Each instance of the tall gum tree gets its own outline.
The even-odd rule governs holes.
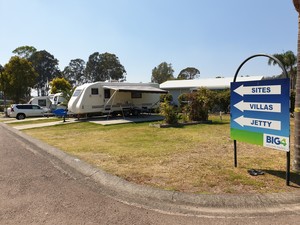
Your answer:
[[[298,12],[298,35],[297,54],[297,73],[296,88],[295,107],[294,111],[295,119],[295,136],[294,151],[295,149],[294,156],[294,160],[293,164],[294,168],[295,171],[300,172],[300,68],[300,19],[300,0],[293,0],[293,3],[297,12]]]

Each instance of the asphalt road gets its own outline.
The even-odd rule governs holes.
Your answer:
[[[148,209],[128,203],[123,203],[112,197],[107,195],[105,191],[95,182],[73,169],[56,158],[50,155],[29,142],[5,129],[6,128],[0,125],[0,224],[57,224],[108,224],[112,225],[117,224],[127,225],[139,224],[144,225],[151,224],[171,225],[182,224],[186,225],[201,224],[270,224],[274,225],[279,224],[299,224],[300,219],[300,215],[294,213],[285,215],[279,214],[275,214],[264,216],[252,216],[235,217],[235,215],[223,217],[211,215],[212,216],[185,216],[170,212],[164,212],[153,209]]]

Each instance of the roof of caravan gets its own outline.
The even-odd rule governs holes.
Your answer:
[[[77,87],[79,88],[83,88],[91,86],[99,86],[103,87],[104,86],[108,87],[115,86],[151,86],[156,87],[160,86],[156,83],[137,83],[121,82],[105,82],[100,81],[96,82],[90,83],[85,83]]]
[[[135,83],[117,82],[96,82],[92,83],[86,83],[76,88],[80,89],[84,89],[88,87],[94,87],[101,86],[104,88],[120,91],[137,91],[142,92],[161,93],[166,93],[167,91],[160,89],[156,83]]]
[[[119,91],[136,91],[143,92],[160,93],[165,93],[168,91],[162,90],[162,89],[151,86],[145,86],[131,85],[127,84],[129,85],[119,86],[115,86],[111,85],[107,86],[103,86],[103,88],[111,89]]]
[[[233,82],[234,77],[227,77],[223,78],[211,78],[192,80],[170,80],[160,84],[160,88],[163,89],[193,89],[201,87],[204,87],[210,89],[223,89],[230,88],[230,83]],[[237,77],[236,82],[242,81],[249,81],[262,80],[264,76],[249,76],[245,77]]]

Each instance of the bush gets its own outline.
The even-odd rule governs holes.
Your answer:
[[[194,92],[187,94],[187,96],[188,104],[183,107],[183,113],[185,113],[189,119],[189,120],[194,121],[204,121],[208,120],[208,116],[209,110],[211,110],[214,105],[215,101],[215,93],[205,88],[200,88],[200,89],[195,92]]]
[[[230,104],[230,89],[226,89],[228,90],[218,91],[216,91],[215,105],[219,112],[220,111],[221,111],[227,114],[229,112]]]
[[[171,105],[169,101],[166,100],[160,104],[160,113],[165,117],[164,122],[167,124],[177,124],[178,122],[178,117],[176,108],[172,105]]]
[[[186,106],[187,106],[188,102],[188,95],[190,94],[186,93],[182,93],[184,94],[179,95],[178,99],[180,111],[182,112],[184,111]]]
[[[160,97],[160,102],[162,103],[166,101],[170,103],[171,102],[173,101],[173,96],[172,95],[168,93],[169,94],[161,94]]]

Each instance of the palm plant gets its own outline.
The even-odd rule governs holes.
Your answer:
[[[296,88],[295,107],[294,111],[295,119],[295,136],[294,151],[295,149],[294,158],[294,169],[299,172],[300,172],[300,79],[297,79],[296,84]],[[298,12],[298,33],[297,60],[297,68],[300,68],[300,0],[293,0],[293,3],[297,12]],[[300,78],[300,69],[298,69],[297,72],[297,77]]]
[[[293,89],[295,88],[296,74],[296,68],[297,58],[295,54],[291,51],[287,51],[281,54],[274,54],[273,56],[277,58],[282,64],[288,72],[291,80],[291,89],[295,90]],[[276,65],[277,63],[276,61],[271,58],[270,58],[268,62],[269,65]]]

